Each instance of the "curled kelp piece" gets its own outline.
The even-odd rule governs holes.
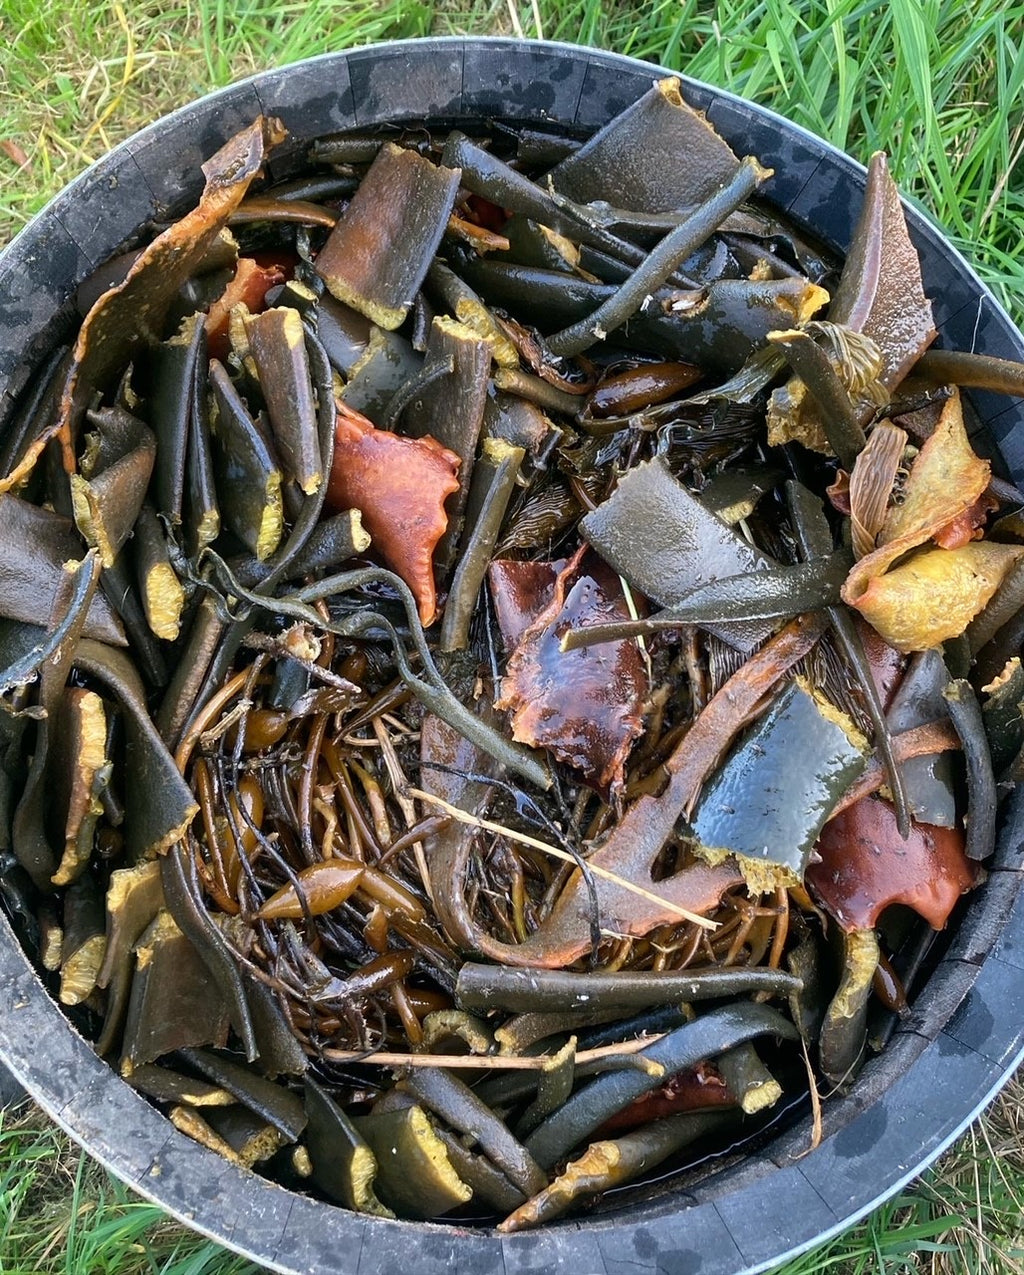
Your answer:
[[[382,1217],[394,1217],[393,1212],[379,1202],[373,1190],[378,1170],[377,1161],[369,1146],[342,1109],[319,1084],[308,1076],[304,1079],[307,1122],[306,1140],[312,1165],[312,1179],[328,1196],[356,1212]]]
[[[889,392],[897,386],[936,335],[930,303],[924,295],[919,258],[908,233],[898,191],[890,175],[885,155],[878,151],[870,159],[864,202],[837,290],[829,310],[830,321],[867,336],[877,345],[881,360],[878,381]],[[820,417],[804,393],[804,387],[798,378],[774,393],[769,416],[769,443],[778,444],[795,438],[820,451],[829,450]],[[872,399],[864,397],[857,406],[862,422],[872,415]]]
[[[436,615],[436,593],[432,561],[434,549],[447,527],[444,500],[458,488],[459,458],[430,437],[413,439],[375,428],[370,421],[344,404],[338,404],[334,456],[327,496],[329,506],[335,510],[358,508],[376,549],[415,594],[422,623],[428,627]]]
[[[227,1039],[228,1015],[206,966],[193,946],[178,927],[169,911],[161,910],[140,937],[134,948],[136,963],[124,1032],[123,1061],[130,1068],[137,1063],[149,1063],[170,1052],[192,1045],[224,1045]]]
[[[107,389],[139,346],[161,340],[164,320],[180,287],[196,270],[264,163],[268,149],[282,139],[285,131],[278,120],[261,116],[231,139],[202,166],[207,184],[196,208],[177,221],[142,250],[122,283],[102,294],[85,319],[75,342],[73,361],[62,396],[60,412],[53,432],[61,439],[65,470],[75,472],[74,438],[81,415],[94,391]]]
[[[172,564],[166,536],[155,509],[149,502],[144,502],[134,527],[134,553],[139,593],[149,627],[157,637],[167,641],[175,641],[178,636],[185,603],[185,590]]]
[[[454,1170],[462,1181],[471,1188],[475,1200],[502,1214],[521,1205],[526,1197],[494,1164],[487,1156],[472,1151],[452,1132],[439,1126],[434,1130],[444,1146]]]
[[[136,943],[164,905],[164,897],[159,863],[153,859],[130,868],[117,869],[111,873],[106,899],[106,944],[104,960],[97,979],[98,986],[108,991],[103,1031],[97,1043],[97,1052],[102,1056],[114,1049],[120,1038],[131,989],[134,966],[133,954]]]
[[[64,896],[64,918],[60,962],[60,982],[59,999],[62,1004],[71,1006],[81,1004],[91,996],[97,985],[98,974],[104,959],[106,940],[104,932],[103,901],[97,878],[91,873],[83,873],[72,882]]]
[[[213,1107],[207,1110],[201,1118],[213,1132],[220,1145],[229,1147],[234,1153],[237,1163],[249,1169],[268,1160],[290,1141],[279,1129],[244,1106],[236,1104],[225,1107]]]
[[[536,1095],[516,1123],[516,1133],[521,1138],[529,1134],[549,1115],[566,1101],[571,1093],[576,1079],[576,1053],[577,1039],[574,1035],[569,1037],[564,1046],[547,1059],[538,1077]]]
[[[150,356],[150,375],[152,379],[149,413],[151,427],[156,437],[160,461],[153,478],[153,499],[159,513],[174,527],[181,523],[185,484],[186,460],[196,367],[205,349],[205,330],[201,315],[197,313],[184,319],[175,335],[154,348]]]
[[[1006,665],[998,677],[981,688],[984,731],[992,756],[993,768],[997,774],[1017,755],[1024,744],[1024,715],[1020,706],[1024,701],[1024,669],[1019,656],[1014,656]]]
[[[128,647],[134,655],[140,673],[147,685],[156,688],[166,685],[168,676],[165,658],[147,619],[131,562],[137,545],[132,544],[126,547],[111,566],[103,570],[100,579],[100,587],[123,624]]]
[[[48,809],[54,844],[62,847],[61,860],[51,882],[58,887],[66,885],[86,870],[92,854],[96,822],[104,810],[99,796],[111,777],[112,765],[106,755],[107,715],[102,699],[96,693],[80,687],[67,687],[63,693],[48,760],[47,787],[51,798]]]
[[[64,563],[78,561],[83,555],[82,543],[69,519],[8,494],[0,495],[0,538],[5,548],[0,560],[0,609],[5,617],[45,627],[49,625],[59,593],[68,583]],[[125,643],[123,628],[103,597],[92,592],[82,630],[86,636],[117,645]]]
[[[156,437],[146,424],[117,408],[89,415],[96,428],[96,434],[87,438],[79,472],[70,476],[71,501],[76,524],[87,544],[98,549],[104,566],[111,567],[130,535],[145,498],[156,457]]]
[[[213,394],[212,432],[218,502],[226,523],[248,549],[261,561],[270,557],[281,543],[284,527],[281,470],[266,433],[259,428],[233,384],[224,366],[216,360],[210,360],[210,378]]]
[[[970,861],[986,859],[995,845],[997,794],[991,756],[987,746],[981,707],[973,689],[966,679],[956,678],[951,680],[943,692],[949,715],[963,744],[967,771],[968,807],[965,820],[967,829],[965,852]]]
[[[658,458],[635,466],[622,476],[612,496],[581,521],[581,534],[631,586],[664,607],[683,602],[691,590],[712,580],[756,571],[769,564],[769,560],[707,510],[673,476],[665,460]],[[708,625],[710,630],[747,654],[770,634],[772,625],[756,621],[732,625]]]
[[[648,689],[642,656],[635,643],[622,641],[576,652],[562,651],[560,640],[563,630],[630,614],[618,577],[591,551],[582,548],[557,576],[550,603],[523,634],[510,659],[495,707],[512,712],[513,737],[533,747],[541,746],[580,771],[601,790],[621,787],[626,758],[642,727],[641,706]]]
[[[245,317],[245,329],[276,447],[281,457],[285,476],[295,480],[307,496],[317,489],[323,478],[317,431],[316,411],[302,319],[298,311],[286,306],[271,308],[258,315]]]
[[[107,687],[118,700],[123,713],[127,746],[124,789],[127,809],[125,825],[126,848],[130,861],[134,863],[164,851],[178,840],[199,809],[196,801],[175,766],[174,761],[154,726],[148,710],[144,688],[130,659],[118,649],[84,639],[74,651],[74,665]]]
[[[175,1128],[200,1145],[220,1155],[226,1162],[241,1167],[247,1167],[233,1145],[218,1134],[195,1108],[185,1105],[177,1105],[168,1112],[168,1119]]]
[[[222,930],[205,906],[200,889],[194,848],[185,842],[179,842],[172,847],[159,863],[167,908],[202,962],[216,989],[217,995],[226,1007],[231,1026],[241,1041],[247,1061],[255,1061],[259,1055],[254,1029],[254,1015],[237,961]]]
[[[702,115],[684,102],[677,77],[665,77],[558,164],[547,175],[553,189],[583,205],[598,200],[625,209],[656,213],[687,208],[704,200],[731,180],[740,164],[737,156]],[[680,155],[688,157],[685,163],[677,162]]]
[[[34,707],[16,701],[24,696],[29,685],[38,679],[45,663],[58,659],[62,649],[69,649],[78,639],[85,625],[90,605],[95,595],[99,566],[98,557],[93,550],[79,563],[70,563],[73,571],[68,571],[59,585],[55,612],[47,629],[43,631],[38,625],[6,618],[0,622],[0,696],[12,696],[6,706],[14,716],[39,715]]]
[[[459,168],[436,165],[410,150],[385,142],[318,257],[317,269],[332,294],[387,330],[399,327],[409,310],[447,226],[459,184]]]
[[[932,649],[913,655],[893,696],[886,715],[888,726],[894,736],[942,719],[946,706],[942,693],[949,679],[939,650]],[[911,811],[919,822],[950,828],[955,825],[957,817],[952,761],[948,752],[937,752],[904,760],[899,765]]]
[[[892,805],[879,796],[869,796],[827,822],[816,845],[820,861],[809,864],[805,880],[825,908],[846,931],[873,928],[885,908],[896,903],[912,908],[935,929],[942,929],[961,895],[975,884],[977,872],[964,854],[964,836],[960,830],[913,822],[908,839],[900,838]]]
[[[207,360],[197,359],[194,369],[189,417],[183,514],[184,548],[194,558],[221,533],[221,517],[215,483],[212,438],[210,427],[211,408],[206,381]]]
[[[1024,547],[973,541],[959,549],[920,551],[905,563],[871,580],[857,598],[856,608],[892,646],[905,653],[926,650],[963,633],[970,621],[982,610],[1014,563],[1024,557]]]
[[[866,1047],[867,1009],[880,956],[879,942],[874,930],[868,928],[845,931],[840,935],[842,954],[842,972],[839,987],[827,1010],[821,1026],[819,1040],[819,1061],[824,1076],[837,1090],[845,1091],[852,1083],[863,1061]]]
[[[830,313],[830,321],[848,326],[876,341],[882,356],[881,382],[891,391],[935,337],[931,306],[923,292],[919,259],[908,233],[898,191],[890,175],[885,154],[877,151],[870,159],[862,213],[855,231]]]
[[[787,686],[706,783],[689,822],[703,856],[735,855],[750,886],[761,891],[781,882],[800,885],[817,837],[841,793],[861,774],[867,762],[863,740],[855,741],[855,730],[821,695],[797,679]]]
[[[753,1044],[747,1042],[723,1054],[717,1059],[717,1070],[729,1093],[735,1098],[744,1114],[753,1114],[777,1103],[782,1096],[782,1087],[763,1062]],[[800,995],[804,990],[802,986],[796,995]]]
[[[402,1109],[370,1114],[353,1120],[356,1130],[369,1146],[377,1161],[376,1190],[382,1200],[404,1217],[417,1219],[440,1216],[472,1198],[471,1188],[459,1178],[450,1161],[446,1150],[422,1108],[414,1105]]]
[[[91,553],[70,572],[64,572],[57,588],[53,634],[61,636],[41,664],[37,664],[39,686],[35,708],[36,721],[31,764],[23,782],[11,825],[11,845],[19,862],[40,890],[49,893],[52,875],[58,870],[60,855],[54,848],[55,839],[47,830],[47,789],[49,750],[54,741],[60,706],[95,592],[99,562],[95,554]],[[55,843],[66,849],[66,842],[58,838]],[[41,644],[44,650],[51,645],[45,641]]]

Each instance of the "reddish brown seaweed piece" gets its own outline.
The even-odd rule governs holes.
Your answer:
[[[421,621],[426,628],[436,616],[436,593],[432,562],[434,550],[449,522],[443,506],[447,497],[458,488],[459,458],[428,435],[414,439],[376,428],[366,417],[338,402],[336,419],[334,453],[326,503],[331,510],[359,509],[374,547],[390,568],[405,581],[416,598]]]
[[[551,561],[535,561],[508,559],[494,559],[488,566],[488,577],[498,625],[507,653],[514,651],[529,628],[550,603],[553,596],[557,578],[566,566],[566,559]]]
[[[681,1113],[737,1106],[737,1100],[728,1086],[712,1065],[706,1062],[672,1076],[663,1086],[634,1100],[603,1123],[592,1135],[594,1139],[603,1138]]]
[[[827,823],[816,847],[822,859],[808,868],[805,880],[826,909],[847,932],[872,928],[885,908],[898,902],[914,910],[935,929],[942,929],[959,897],[976,883],[976,867],[965,857],[963,831],[913,822],[909,839],[904,843],[897,830],[893,805],[874,795],[856,803]]]
[[[511,657],[496,707],[512,711],[513,736],[517,741],[548,749],[561,761],[581,771],[588,781],[603,792],[622,786],[625,763],[632,744],[642,731],[641,707],[648,687],[641,653],[635,640],[621,640],[563,652],[559,640],[568,629],[630,617],[618,576],[584,545],[557,576],[550,602],[522,636]]]
[[[266,293],[273,287],[285,281],[291,273],[291,267],[279,261],[259,261],[251,257],[239,257],[234,274],[221,295],[211,304],[205,320],[209,357],[224,361],[230,352],[229,329],[230,312],[235,305],[243,304],[252,315],[264,310]]]

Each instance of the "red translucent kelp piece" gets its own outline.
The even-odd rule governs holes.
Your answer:
[[[977,868],[965,857],[963,831],[914,822],[906,842],[900,837],[892,804],[873,795],[854,804],[826,824],[816,847],[822,860],[808,867],[805,880],[825,908],[847,932],[872,928],[886,907],[900,903],[914,910],[935,929],[942,929],[959,897],[975,885]]]
[[[506,650],[509,654],[516,648],[526,631],[550,603],[553,596],[557,578],[566,565],[566,559],[559,559],[553,562],[506,559],[494,559],[488,567],[488,578],[498,624]]]

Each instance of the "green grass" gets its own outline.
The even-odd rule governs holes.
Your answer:
[[[0,154],[0,243],[85,165],[141,124],[215,86],[314,53],[381,39],[441,33],[521,32],[615,49],[732,89],[797,121],[864,161],[876,149],[888,150],[896,179],[962,249],[1019,320],[1024,316],[1024,261],[1017,249],[1024,214],[1024,4],[1017,0],[738,0],[539,0],[517,4],[512,0],[344,0],[173,0],[169,5],[107,4],[99,0],[5,0],[0,6],[0,39],[7,54],[0,68],[0,139],[18,143],[30,160],[24,171]]]
[[[1020,322],[1024,310],[1024,3],[1019,0],[558,0],[172,0],[165,4],[99,0],[0,0],[0,246],[75,174],[141,125],[219,85],[308,55],[379,39],[450,33],[520,33],[601,46],[654,61],[740,93],[808,127],[862,160],[884,148],[901,187],[946,230]],[[38,1113],[31,1109],[0,1122],[0,1275],[109,1272],[119,1275],[239,1275],[256,1269],[169,1222],[85,1159]],[[1012,1089],[926,1178],[834,1242],[786,1267],[785,1274],[941,1272],[945,1275],[1007,1275],[1024,1271],[1024,1132],[1019,1123],[1020,1086]]]

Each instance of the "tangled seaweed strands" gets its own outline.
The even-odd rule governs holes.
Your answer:
[[[283,979],[294,1008],[306,1013],[312,1034],[306,1040],[312,1052],[319,1052],[313,1041],[332,1039],[332,1033],[323,1027],[313,1032],[313,1025],[327,1013],[340,1013],[354,1038],[367,1048],[365,1014],[369,1008],[382,1022],[386,1006],[379,999],[402,973],[402,968],[387,965],[383,954],[376,956],[357,936],[367,923],[364,913],[352,910],[349,927],[321,921],[322,907],[310,878],[310,867],[333,862],[319,857],[312,847],[311,810],[303,810],[291,824],[299,829],[299,838],[291,851],[305,867],[295,868],[286,849],[256,825],[246,803],[228,800],[222,804],[236,845],[243,845],[243,820],[254,837],[254,855],[264,864],[259,876],[245,853],[240,856],[248,881],[246,912],[253,915],[259,945],[275,978]],[[267,895],[282,876],[292,891],[308,935],[316,935],[344,960],[356,962],[355,972],[316,960],[291,923],[275,928],[267,913]],[[285,789],[291,791],[293,812],[303,806],[302,790],[320,760],[326,720],[322,715],[308,731],[297,790],[289,773],[294,768],[286,762],[279,769]],[[243,717],[239,718],[236,742],[230,759],[221,758],[217,769],[229,792],[237,792]],[[362,849],[373,850],[364,840]]]
[[[417,612],[416,604],[406,584],[392,572],[374,566],[329,577],[289,595],[269,597],[244,588],[234,576],[226,562],[211,550],[204,551],[232,595],[255,607],[318,627],[343,638],[368,637],[383,633],[391,643],[396,664],[403,681],[424,706],[453,725],[485,751],[541,789],[550,787],[550,776],[542,762],[520,745],[508,742],[468,710],[454,696],[434,664]],[[362,610],[341,621],[327,621],[309,604],[340,593],[359,589],[371,584],[385,584],[396,591],[405,609],[414,648],[424,675],[414,674],[404,647],[391,622],[376,612]],[[201,582],[208,590],[214,587],[207,581]]]

